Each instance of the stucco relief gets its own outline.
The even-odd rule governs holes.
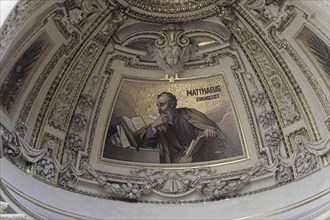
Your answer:
[[[66,161],[70,157],[75,161],[77,161],[79,151],[86,152],[88,136],[89,131],[87,129],[91,122],[91,111],[95,108],[97,89],[100,80],[99,76],[94,75],[87,83],[82,94],[80,96],[73,115],[72,116],[70,124],[68,131],[68,134],[65,140],[64,147],[64,153],[62,157],[61,156],[61,161]]]
[[[229,47],[231,32],[221,24],[208,21],[202,21],[197,23],[194,27],[189,24],[183,25],[174,25],[176,24],[163,25],[147,24],[139,23],[125,27],[114,33],[113,38],[117,50],[134,56],[134,59],[127,64],[137,68],[161,70],[166,77],[174,79],[179,77],[181,71],[185,69],[192,69],[201,68],[213,65],[217,62],[213,57],[217,50],[223,49]]]
[[[284,39],[280,39],[276,32],[276,28],[272,27],[269,31],[270,35],[270,39],[275,43],[278,48],[284,48],[288,53],[295,61],[303,73],[315,92],[322,105],[325,112],[329,115],[330,113],[330,104],[326,94],[321,87],[310,69],[304,61],[297,51],[288,40]],[[314,128],[315,137],[316,136],[318,136],[317,130]],[[327,120],[329,120],[329,118],[325,120],[326,125],[327,124]],[[328,83],[327,79],[325,82]],[[330,126],[327,125],[328,129]],[[314,125],[312,124],[312,126],[316,126]]]
[[[45,115],[56,90],[60,83],[62,78],[65,77],[71,63],[77,55],[81,56],[82,51],[80,49],[84,50],[87,48],[82,48],[83,45],[91,35],[98,34],[98,32],[94,33],[94,31],[104,20],[106,18],[110,16],[111,21],[107,27],[112,31],[105,34],[110,37],[114,31],[121,25],[121,21],[125,18],[118,11],[112,7],[111,7],[104,10],[94,21],[93,25],[89,26],[85,33],[83,33],[77,46],[69,56],[64,63],[60,71],[53,82],[51,88],[48,92],[43,104],[42,111],[39,112],[35,127],[34,126],[32,137],[30,143],[33,145],[35,145],[37,141],[41,127],[43,126],[44,120]],[[63,131],[68,127],[69,119],[62,115],[61,117],[61,112],[58,112],[57,116],[53,118],[56,128]],[[63,97],[64,92],[72,90],[72,86],[80,86],[78,85],[74,85],[74,79],[81,81],[80,90],[86,79],[80,79],[80,76],[73,74],[71,77],[71,84],[67,83],[67,87],[63,88],[62,96],[65,100],[65,94]],[[86,63],[81,63],[81,61],[79,66],[88,68],[88,71],[91,71],[97,59],[99,54],[91,54],[89,55],[94,57],[93,61],[87,60],[87,62],[91,62],[91,66],[85,67]],[[93,41],[88,41],[90,44],[89,46],[93,45],[99,49],[97,49],[98,53],[101,53],[101,51],[104,47],[95,41],[91,40]],[[71,108],[60,102],[57,103],[57,108],[62,108],[68,110]],[[74,102],[76,102],[79,94],[74,95],[74,94],[69,92],[72,96]],[[59,125],[59,123],[66,124],[64,127]],[[77,73],[78,69],[73,72]],[[66,101],[70,101],[67,98]],[[65,122],[63,121],[65,117]]]
[[[270,161],[280,153],[280,149],[283,145],[282,140],[283,136],[279,126],[277,117],[276,116],[269,106],[269,100],[265,92],[259,89],[258,88],[253,76],[249,73],[246,73],[245,76],[249,82],[252,86],[252,90],[249,92],[251,93],[250,98],[251,102],[255,105],[255,111],[257,115],[256,117],[259,123],[258,127],[259,126],[262,133],[263,147],[269,149],[272,155],[269,159]]]
[[[29,95],[25,101],[21,111],[19,117],[16,127],[16,128],[19,132],[23,134],[27,132],[26,122],[28,115],[30,112],[36,98],[47,78],[54,68],[58,62],[59,62],[63,55],[68,54],[78,43],[78,38],[79,37],[74,34],[71,40],[67,45],[63,45],[59,47],[59,48],[43,69],[36,82],[30,92]]]
[[[100,53],[101,48],[96,44],[90,43],[85,50],[68,77],[66,82],[62,89],[61,93],[58,96],[57,101],[56,101],[49,119],[49,125],[62,131],[64,131],[68,125],[68,116],[72,114],[69,113],[71,107],[75,101],[77,93],[81,88],[81,84],[84,84],[86,79],[93,67],[97,58]]]
[[[92,22],[96,15],[101,12],[101,7],[96,0],[89,1],[85,0],[74,1],[74,4],[70,3],[70,1],[66,1],[64,5],[65,5],[65,10],[56,11],[53,19],[55,23],[58,27],[61,32],[67,37],[75,31],[82,34],[88,25]]]
[[[5,81],[1,84],[0,89],[0,100],[1,106],[5,108],[9,113],[11,109],[16,100],[16,99],[25,83],[26,80],[30,74],[32,69],[33,69],[34,65],[47,45],[45,41],[40,39],[32,43],[19,58],[11,68],[7,77]]]
[[[278,73],[274,64],[270,60],[265,52],[264,52],[262,47],[255,41],[253,40],[246,44],[248,48],[253,55],[253,58],[259,67],[263,74],[263,76],[266,80],[271,90],[270,92],[275,96],[275,101],[279,109],[281,117],[282,123],[286,126],[293,124],[301,119],[301,115],[296,103],[289,90],[287,86],[282,79],[282,78]]]
[[[2,59],[6,49],[19,31],[22,26],[30,19],[32,15],[38,11],[41,7],[47,3],[47,1],[45,0],[38,0],[36,1],[19,1],[18,3],[9,15],[4,23],[1,27],[0,34],[0,42],[2,46],[1,45],[0,54],[0,59]]]
[[[287,14],[284,10],[283,12],[283,6],[285,2],[284,0],[253,0],[247,2],[247,8],[251,10],[252,14],[256,15],[258,19],[259,19],[267,26],[271,24],[278,26],[282,23],[285,18],[286,18]]]
[[[35,166],[36,166],[35,170],[36,174],[40,176],[49,182],[53,180],[54,182],[56,182],[56,180],[54,181],[55,175],[56,170],[53,157],[52,152],[54,149],[54,142],[50,140],[45,144],[47,145],[46,147],[48,150],[44,156],[38,161],[36,162]]]
[[[93,146],[93,139],[103,135],[95,134],[101,105],[108,102],[103,96],[110,83],[110,79],[118,77],[116,69],[109,64],[105,73],[100,77],[88,74],[95,70],[91,60],[96,61],[101,53],[85,46],[92,42],[99,46],[100,51],[117,43],[112,35],[128,14],[132,20],[136,14],[126,10],[115,10],[111,7],[101,12],[99,6],[91,1],[81,1],[66,1],[66,11],[60,16],[58,21],[66,23],[67,32],[73,39],[68,46],[61,47],[42,73],[43,75],[33,88],[20,116],[24,120],[17,123],[18,132],[11,132],[1,125],[0,140],[0,155],[12,161],[20,161],[22,165],[32,164],[33,176],[46,182],[71,191],[96,197],[143,202],[190,202],[215,200],[244,195],[276,187],[278,183],[284,183],[301,178],[314,172],[321,168],[320,158],[328,155],[330,142],[328,133],[317,133],[317,126],[311,122],[316,139],[310,135],[309,127],[302,133],[294,131],[287,136],[287,130],[295,129],[301,121],[304,109],[309,119],[313,118],[305,104],[303,96],[292,75],[282,65],[284,74],[278,72],[282,71],[276,64],[274,48],[262,33],[258,35],[262,40],[253,42],[254,33],[249,29],[258,30],[245,26],[250,18],[243,13],[238,11],[247,22],[241,22],[232,14],[237,13],[231,8],[216,7],[211,9],[211,14],[218,12],[222,22],[226,20],[236,36],[230,40],[238,40],[241,46],[247,46],[248,50],[230,50],[229,37],[223,42],[217,43],[216,50],[204,52],[202,57],[198,57],[198,48],[190,35],[187,39],[188,45],[179,45],[178,41],[171,41],[162,48],[150,49],[152,53],[161,52],[179,56],[170,61],[166,61],[166,56],[154,59],[149,57],[147,61],[158,62],[159,69],[153,64],[144,62],[138,54],[130,54],[131,48],[107,50],[108,55],[115,59],[119,57],[126,62],[124,66],[141,72],[145,69],[158,71],[162,74],[168,70],[163,62],[170,66],[171,74],[177,69],[183,69],[187,75],[190,70],[204,74],[208,71],[202,68],[218,65],[223,68],[220,57],[233,58],[234,65],[227,74],[233,74],[239,88],[237,94],[244,101],[240,105],[247,113],[249,121],[245,123],[250,126],[253,137],[249,140],[252,147],[257,148],[257,154],[268,149],[268,158],[258,155],[254,165],[249,164],[246,169],[227,172],[221,172],[222,164],[199,164],[197,168],[192,168],[169,166],[158,169],[147,167],[138,163],[113,163],[115,172],[106,173],[96,164],[91,165],[89,159]],[[54,66],[66,54],[66,60],[50,87],[38,116],[31,139],[28,133],[22,131],[28,129],[24,124],[41,86]],[[276,7],[276,3],[267,1],[268,7],[263,8],[265,15],[270,15],[268,19],[273,21],[272,25],[278,25],[286,19]],[[252,186],[258,189],[252,192],[247,184],[254,184],[259,179],[268,178],[271,173],[275,181],[265,189],[259,189],[258,184]],[[42,134],[47,130],[62,137],[57,145],[53,146],[52,138],[47,138]],[[239,56],[247,51],[255,56],[247,57],[248,61],[238,68]],[[251,64],[256,69],[256,73],[246,74],[239,71]],[[85,25],[86,20],[92,21],[100,13],[104,13],[91,26]],[[280,124],[279,116],[283,117],[288,125],[283,130]],[[201,31],[192,33],[199,37],[209,37],[211,32],[206,30],[207,35],[200,35]],[[258,84],[245,82],[241,78],[257,80],[259,76]],[[302,108],[301,110],[293,92],[297,93]],[[281,108],[273,110],[273,103],[278,103]],[[225,116],[233,113],[226,107]],[[98,158],[96,163],[108,166]],[[195,20],[199,18],[198,13],[192,16]],[[49,124],[43,123],[44,118],[49,120]],[[264,53],[267,48],[273,53]],[[199,62],[188,62],[196,58]],[[73,29],[81,31],[80,36]],[[288,73],[288,82],[284,77]],[[96,186],[99,191],[94,193]],[[176,34],[182,34],[179,29]],[[176,49],[181,53],[175,54]],[[291,143],[291,148],[286,145]],[[86,188],[89,183],[91,188]],[[227,16],[226,11],[231,12]],[[110,18],[109,22],[104,20]]]
[[[181,171],[166,171],[159,169],[135,169],[130,172],[138,177],[144,177],[138,181],[130,181],[125,183],[121,183],[110,177],[109,178],[98,172],[89,164],[84,164],[82,168],[77,168],[74,164],[73,158],[70,156],[66,162],[60,163],[52,152],[54,146],[52,141],[48,141],[44,147],[40,149],[31,148],[25,140],[15,133],[9,132],[6,128],[1,125],[0,134],[1,143],[0,147],[1,157],[6,157],[16,159],[22,157],[25,161],[36,164],[36,172],[48,181],[53,178],[55,169],[61,174],[59,178],[59,185],[65,188],[75,188],[78,183],[78,178],[87,172],[94,177],[97,182],[104,187],[105,191],[119,198],[138,200],[142,198],[144,194],[148,194],[155,191],[166,197],[180,196],[183,194],[190,194],[195,192],[210,196],[210,198],[221,198],[229,196],[237,195],[238,191],[247,184],[254,175],[263,170],[272,172],[275,180],[281,182],[291,181],[293,177],[290,168],[295,165],[297,169],[298,173],[307,173],[316,166],[315,158],[327,154],[330,150],[330,133],[325,136],[320,140],[315,142],[307,140],[300,135],[294,136],[294,149],[290,157],[284,157],[278,154],[270,165],[262,161],[257,162],[255,166],[245,171],[238,177],[224,180],[221,176],[213,175],[217,172],[209,168],[192,169],[185,169]]]
[[[179,78],[179,73],[186,63],[190,60],[197,58],[197,43],[194,41],[190,42],[189,38],[186,37],[182,34],[183,30],[177,26],[171,25],[163,28],[161,32],[165,37],[164,39],[160,38],[155,41],[155,45],[148,44],[147,47],[148,54],[149,59],[156,61],[157,65],[166,73],[165,78],[173,80],[173,78]]]
[[[315,121],[315,117],[311,114],[311,110],[309,105],[305,97],[302,93],[301,88],[295,78],[288,65],[280,54],[278,50],[273,46],[270,41],[266,36],[263,30],[251,17],[243,8],[236,4],[234,4],[233,7],[238,14],[243,18],[245,22],[247,22],[248,26],[253,29],[255,33],[267,47],[273,56],[274,59],[282,70],[278,73],[283,77],[284,77],[281,73],[285,73],[285,78],[289,80],[290,86],[289,88],[293,89],[295,94],[299,101],[300,105],[308,119],[306,122],[307,126],[311,129],[314,136],[318,139],[320,138],[320,134]],[[289,103],[285,100],[283,100],[282,103]],[[271,29],[276,30],[275,26],[270,28]],[[292,17],[290,15],[290,20]],[[239,35],[239,33],[236,34]]]

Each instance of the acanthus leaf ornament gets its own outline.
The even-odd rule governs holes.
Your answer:
[[[300,135],[296,135],[294,139],[295,145],[295,149],[289,157],[284,157],[279,154],[275,157],[272,163],[268,165],[266,164],[263,165],[265,169],[273,173],[274,179],[280,182],[288,181],[292,179],[292,174],[290,170],[295,165],[297,168],[298,175],[304,175],[308,174],[311,170],[315,168],[316,164],[316,156],[322,156],[328,154],[330,150],[330,132],[325,137],[320,140],[314,142],[312,141],[307,141],[304,137]]]
[[[31,147],[25,140],[25,139],[19,136],[18,132],[9,132],[4,126],[0,124],[0,157],[7,157],[13,160],[21,158],[25,161],[36,165],[36,171],[40,176],[49,181],[54,177],[54,172],[57,171],[62,175],[60,179],[61,184],[67,187],[74,188],[78,181],[78,176],[83,175],[86,171],[85,167],[80,168],[76,168],[73,157],[69,155],[66,161],[60,163],[57,159],[54,152],[54,144],[52,140],[48,140],[42,148],[38,149]]]
[[[54,154],[52,141],[48,141],[44,147],[40,149],[33,148],[21,137],[16,133],[7,131],[1,124],[0,129],[0,149],[1,157],[8,157],[14,160],[22,157],[25,161],[36,164],[38,172],[47,180],[53,178],[52,172],[57,171],[62,175],[59,178],[59,185],[65,188],[75,188],[79,183],[78,178],[88,173],[95,178],[98,183],[104,187],[104,190],[121,198],[137,200],[141,199],[145,195],[154,192],[169,197],[178,197],[195,192],[210,196],[213,198],[221,198],[235,194],[255,176],[258,172],[267,171],[273,173],[274,179],[279,182],[286,182],[292,180],[292,174],[291,169],[294,165],[298,167],[298,172],[308,174],[315,165],[314,157],[326,155],[330,150],[330,133],[318,141],[308,141],[300,135],[296,135],[295,140],[296,147],[289,158],[278,154],[274,157],[273,161],[270,165],[260,159],[254,166],[239,176],[234,178],[223,178],[215,175],[217,171],[210,168],[192,168],[179,171],[165,171],[161,169],[139,169],[131,170],[131,175],[138,178],[134,181],[120,180],[120,181],[107,177],[99,173],[89,164],[85,163],[79,168],[76,167],[73,153],[69,153],[67,158],[61,163],[58,161]],[[47,163],[43,163],[46,159]]]
[[[91,165],[87,165],[87,172],[95,178],[98,183],[102,186],[103,186],[104,190],[108,192],[117,196],[122,197],[129,199],[140,199],[143,194],[146,194],[150,192],[152,187],[150,184],[146,183],[133,183],[129,182],[125,183],[111,181],[111,180],[103,175],[98,173]]]
[[[196,190],[202,194],[210,195],[213,198],[223,198],[235,193],[250,181],[250,180],[253,176],[264,168],[262,162],[258,161],[255,165],[246,172],[238,177],[237,178],[229,179],[217,179],[205,182],[206,181],[200,181],[196,184],[194,186]]]

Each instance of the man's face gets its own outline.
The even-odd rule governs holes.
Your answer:
[[[169,100],[167,94],[162,94],[158,99],[156,104],[159,112],[159,114],[166,113],[167,113],[170,108],[171,108],[169,104]]]
[[[166,114],[168,116],[168,120],[169,122],[173,122],[173,111],[174,107],[169,105],[169,99],[167,94],[162,94],[158,99],[156,105],[157,103],[157,109],[158,107],[159,114]]]

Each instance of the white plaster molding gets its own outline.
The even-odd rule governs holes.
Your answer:
[[[328,14],[330,14],[330,1],[328,0],[318,0],[313,2],[317,5],[318,5],[319,8]]]
[[[92,197],[75,193],[45,184],[31,177],[19,170],[5,159],[3,157],[0,161],[1,168],[8,171],[1,177],[6,180],[5,184],[18,201],[26,205],[31,210],[39,210],[39,214],[48,219],[58,219],[60,214],[64,218],[95,219],[165,219],[260,219],[299,219],[308,216],[309,214],[321,209],[328,203],[329,189],[329,166],[300,180],[274,189],[238,198],[202,203],[180,204],[131,203],[97,198]],[[55,196],[49,196],[50,191]],[[230,211],[234,206],[236,211]],[[33,189],[29,186],[36,186]]]
[[[24,220],[26,219],[26,215],[22,214],[1,214],[0,216],[1,220]]]
[[[8,203],[0,201],[0,214],[3,214],[7,208],[8,207]]]

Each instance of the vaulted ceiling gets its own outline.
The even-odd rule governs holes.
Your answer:
[[[330,113],[329,90],[330,86],[329,43],[329,13],[318,4],[296,1],[274,0],[211,0],[203,1],[181,0],[73,0],[57,1],[35,0],[19,2],[2,27],[0,36],[1,48],[0,102],[1,106],[1,141],[0,149],[3,165],[24,174],[20,178],[56,188],[61,194],[73,193],[83,198],[87,195],[93,199],[165,204],[200,203],[258,195],[275,189],[301,183],[318,174],[325,179],[319,191],[311,192],[310,196],[319,195],[323,198],[328,195],[327,178],[323,174],[329,167],[330,133]],[[159,114],[156,103],[162,91],[176,94],[178,109],[192,109],[200,116],[182,115],[197,131],[204,132],[212,123],[221,134],[221,143],[207,140],[192,155],[177,160],[164,158],[167,153],[173,159],[172,149],[175,145],[172,140],[179,136],[180,129],[175,128],[173,136],[168,136],[166,132],[171,126],[156,132],[164,132],[166,139],[161,139],[154,145],[140,143],[136,138],[134,123],[141,122],[147,126],[155,121]],[[23,190],[24,186],[16,185],[10,175],[2,170],[2,186],[10,193]],[[31,192],[28,197],[39,201],[46,198]],[[73,212],[83,218],[89,216],[81,210]],[[182,154],[186,153],[186,147],[180,142]],[[126,121],[133,122],[133,133]],[[51,205],[57,209],[66,209],[60,205]]]

